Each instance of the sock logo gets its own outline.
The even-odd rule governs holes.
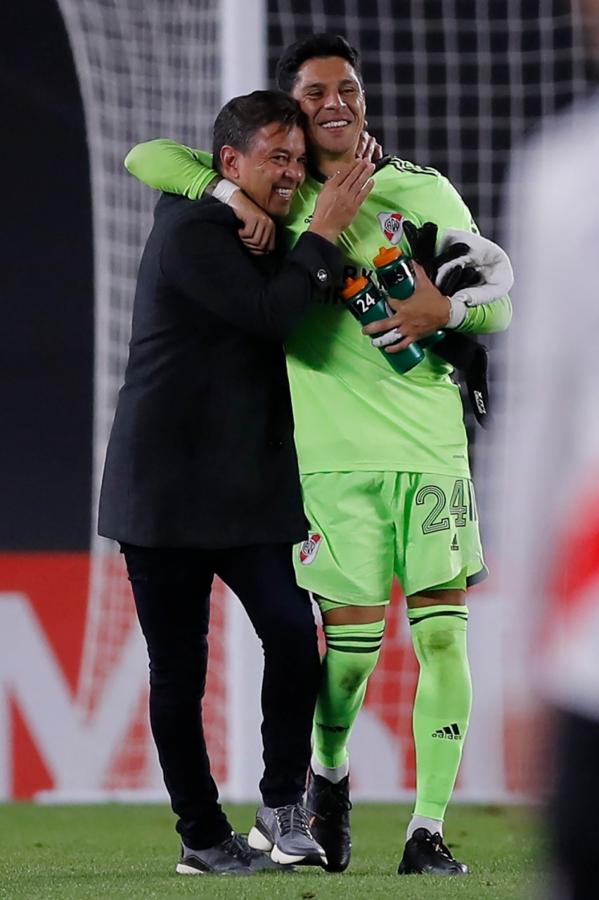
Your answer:
[[[452,724],[436,730],[431,736],[435,738],[450,740],[461,740],[462,736],[457,723],[452,723]]]
[[[300,546],[299,551],[299,558],[302,565],[310,565],[314,560],[320,548],[322,537],[320,534],[312,533],[308,537]]]

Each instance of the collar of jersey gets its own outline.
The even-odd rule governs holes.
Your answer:
[[[389,155],[385,155],[375,163],[375,174],[390,163],[392,157]],[[309,172],[310,176],[320,183],[322,184],[326,182],[327,177],[314,168],[310,167]]]

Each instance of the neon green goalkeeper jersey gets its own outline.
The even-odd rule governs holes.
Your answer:
[[[462,404],[458,388],[451,380],[452,367],[428,350],[423,361],[406,374],[400,375],[361,332],[361,327],[334,292],[322,302],[314,305],[286,347],[300,469],[303,474],[330,471],[406,471],[469,477],[469,465]],[[374,176],[374,187],[351,226],[336,241],[346,256],[346,275],[371,274],[372,260],[381,246],[396,244],[409,253],[403,234],[404,218],[419,226],[430,220],[438,225],[441,239],[445,228],[475,229],[470,212],[448,180],[433,169],[422,168],[393,157],[380,166]],[[200,196],[214,176],[209,155],[166,141],[152,141],[134,148],[125,161],[129,171],[153,187],[194,197]],[[469,310],[459,330],[482,333],[504,330],[511,319],[511,305],[508,297]],[[322,183],[309,176],[294,200],[287,226],[292,244],[309,225]]]

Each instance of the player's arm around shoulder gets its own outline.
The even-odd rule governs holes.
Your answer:
[[[169,139],[156,139],[138,144],[131,149],[124,160],[126,170],[143,183],[153,188],[164,192],[182,195],[190,199],[197,199],[202,197],[208,187],[219,177],[212,167],[212,158],[211,154],[185,146]]]
[[[233,208],[243,227],[239,231],[240,237],[251,252],[259,256],[274,249],[275,227],[269,216],[240,190],[223,179],[212,167],[212,154],[185,146],[169,139],[157,139],[134,145],[123,162],[127,171],[143,183],[157,190],[182,196],[195,201],[207,195],[212,195]],[[226,190],[220,190],[226,184]]]

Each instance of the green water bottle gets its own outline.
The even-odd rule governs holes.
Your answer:
[[[384,294],[370,279],[360,276],[354,279],[347,278],[341,295],[352,315],[363,325],[386,318],[394,313],[387,304]],[[381,347],[380,351],[393,368],[403,375],[423,360],[424,355],[418,344],[414,343],[407,348],[397,353],[389,354]],[[382,328],[381,333],[388,329]]]
[[[415,278],[408,260],[398,247],[381,247],[378,254],[373,260],[379,282],[388,295],[394,299],[403,300],[411,296],[415,288]],[[445,337],[445,331],[438,330],[418,341],[419,345],[424,348],[431,347]]]

